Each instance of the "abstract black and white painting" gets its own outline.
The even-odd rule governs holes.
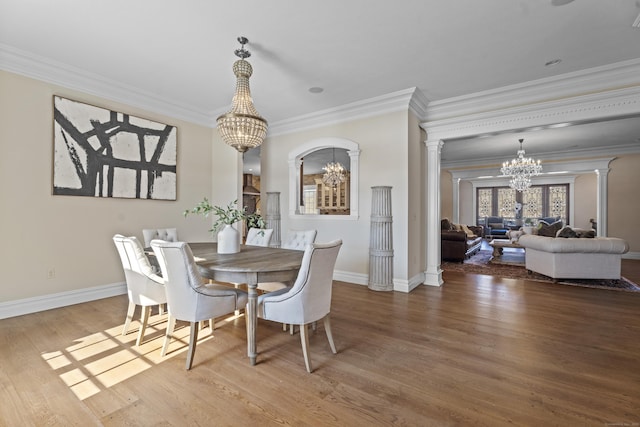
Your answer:
[[[152,121],[67,99],[54,95],[54,147],[53,170],[53,194],[101,197],[176,200],[176,179],[177,127]]]

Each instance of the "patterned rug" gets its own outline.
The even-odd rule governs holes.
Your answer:
[[[545,282],[553,282],[552,279],[544,275],[534,272],[528,273],[524,265],[514,264],[494,264],[490,262],[492,255],[492,250],[482,250],[462,263],[443,261],[441,267],[445,271],[453,271],[476,274],[490,275],[508,278],[523,279]],[[562,279],[557,282],[558,284],[615,290],[635,292],[640,292],[640,286],[622,276],[620,280],[590,279]],[[517,254],[509,254],[505,251],[503,257],[509,256],[517,259]]]

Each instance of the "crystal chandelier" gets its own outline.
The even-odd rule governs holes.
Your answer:
[[[510,183],[510,187],[518,191],[524,191],[531,187],[531,177],[538,175],[542,172],[542,167],[539,160],[535,161],[531,158],[525,158],[525,152],[522,147],[523,139],[519,139],[520,148],[517,152],[517,158],[512,159],[510,162],[504,162],[501,169],[501,173],[511,177]]]
[[[344,167],[340,163],[335,161],[335,148],[333,148],[333,161],[324,166],[323,169],[325,172],[322,178],[323,183],[329,186],[336,187],[340,184],[345,181],[346,177]]]
[[[252,74],[252,66],[244,59],[250,57],[251,53],[243,48],[249,41],[244,37],[238,37],[238,41],[241,45],[240,49],[235,50],[235,55],[241,58],[233,64],[233,71],[237,79],[236,90],[233,98],[231,111],[217,117],[217,128],[224,142],[240,152],[244,152],[251,148],[261,145],[266,135],[268,124],[259,114],[255,108],[252,101],[249,84],[249,78]]]

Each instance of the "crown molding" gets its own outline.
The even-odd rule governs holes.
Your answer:
[[[202,111],[192,106],[171,102],[139,89],[69,65],[37,55],[0,43],[0,69],[60,86],[171,117],[212,128],[216,128],[216,117],[227,110]],[[422,120],[426,117],[426,112],[428,101],[422,92],[414,88],[399,91],[284,120],[270,124],[268,134],[271,136],[298,131],[409,109]]]
[[[211,117],[191,106],[166,101],[152,94],[93,73],[46,58],[0,43],[0,69],[17,74],[103,98],[122,103],[156,113],[210,127],[211,123]]]
[[[383,114],[411,109],[420,117],[424,117],[424,111],[426,111],[426,97],[415,87],[371,98],[316,112],[287,119],[270,124],[268,136],[274,136],[306,130],[375,116]]]
[[[490,90],[429,102],[426,118],[427,122],[438,121],[459,116],[466,116],[477,113],[551,101],[620,88],[640,85],[640,58],[629,60],[564,74],[502,87]]]
[[[426,131],[428,140],[450,139],[470,137],[485,134],[512,131],[526,131],[531,128],[547,126],[562,122],[568,122],[576,124],[630,116],[640,114],[640,85],[616,89],[540,103],[472,114],[468,115],[434,121],[421,122],[421,127]]]
[[[636,144],[625,144],[627,145],[607,146],[581,150],[562,150],[536,155],[536,159],[543,161],[552,161],[570,159],[574,159],[577,157],[588,158],[612,155],[617,156],[628,154],[640,154],[640,145]],[[511,160],[514,156],[498,158],[494,157],[488,158],[479,158],[449,162],[441,161],[441,168],[468,168],[491,164],[501,164],[505,161]],[[580,161],[577,163],[584,164],[590,160]]]
[[[567,174],[577,174],[592,173],[596,170],[608,169],[610,164],[616,157],[609,155],[612,153],[606,153],[610,156],[581,160],[571,160],[546,163],[543,164],[543,173],[539,176],[531,179],[542,179],[553,178],[561,176],[567,176]],[[481,167],[458,170],[447,170],[449,169],[441,168],[448,171],[452,176],[452,180],[499,180],[501,183],[510,178],[501,174],[500,166],[492,167],[486,167]]]

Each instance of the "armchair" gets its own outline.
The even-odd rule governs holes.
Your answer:
[[[332,282],[333,273],[337,256],[342,244],[341,239],[325,244],[319,244],[307,245],[297,279],[291,288],[285,288],[278,291],[261,295],[258,299],[257,313],[258,317],[267,320],[300,326],[300,334],[303,354],[307,371],[311,373],[312,369],[309,357],[309,341],[307,329],[308,324],[323,319],[325,330],[332,352],[337,353],[332,335],[329,317],[331,306]]]
[[[166,354],[175,326],[176,320],[180,320],[190,322],[190,333],[189,346],[186,363],[186,370],[191,369],[196,347],[199,326],[199,322],[209,319],[213,330],[213,319],[219,316],[230,314],[246,305],[248,297],[246,292],[219,284],[204,284],[190,248],[186,242],[169,242],[158,240],[152,240],[151,246],[159,262],[165,282],[168,305],[168,323],[164,342],[161,353],[162,357]]]
[[[281,248],[304,251],[307,246],[314,243],[317,234],[317,230],[310,230],[298,231],[290,230],[287,237],[287,240],[281,244]],[[270,292],[288,287],[288,284],[277,282],[265,282],[258,284],[258,289],[266,292]],[[286,324],[282,327],[286,328]],[[293,334],[293,327],[292,332]]]
[[[485,218],[485,236],[492,238],[507,238],[507,232],[511,229],[506,225],[503,217],[495,216],[490,216]]]
[[[142,307],[139,332],[136,342],[137,347],[142,342],[152,306],[165,304],[167,300],[163,278],[157,275],[150,263],[139,240],[135,237],[126,237],[117,233],[113,239],[121,260],[126,280],[129,303],[126,317],[122,332],[123,337],[127,333],[137,305]]]

